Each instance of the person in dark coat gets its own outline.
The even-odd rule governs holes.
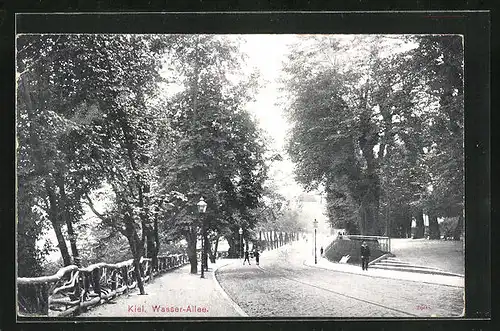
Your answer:
[[[366,270],[368,269],[368,265],[370,254],[370,250],[365,241],[364,241],[361,246],[361,254],[362,270]]]
[[[255,248],[254,255],[256,263],[256,265],[259,265],[259,260],[260,254],[258,250],[256,249]]]
[[[324,249],[322,248],[324,247],[321,247],[320,252],[320,256],[323,256]]]
[[[249,258],[249,253],[247,249],[244,254],[244,261],[243,263],[244,265],[247,260],[250,266],[251,264]]]

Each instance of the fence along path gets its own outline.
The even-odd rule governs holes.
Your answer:
[[[116,264],[100,263],[94,264],[84,268],[78,268],[75,264],[60,269],[57,273],[51,276],[28,278],[17,278],[18,316],[67,316],[76,315],[90,307],[106,302],[113,298],[129,291],[137,286],[137,281],[134,271],[133,258]],[[142,281],[146,284],[158,275],[189,263],[187,254],[170,255],[158,256],[158,267],[153,269],[152,258],[141,258],[140,263],[141,268],[140,272]]]

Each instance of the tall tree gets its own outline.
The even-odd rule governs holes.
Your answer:
[[[446,36],[430,36],[422,39],[419,48],[415,50],[415,58],[421,63],[425,63],[421,70],[429,85],[429,94],[437,100],[437,105],[427,114],[426,118],[429,128],[427,137],[428,151],[426,157],[432,178],[432,189],[431,198],[434,202],[428,206],[434,221],[438,217],[459,217],[459,221],[455,230],[454,237],[458,241],[463,231],[464,187],[464,140],[463,59],[464,52],[463,47],[463,37],[456,35],[448,35]]]
[[[229,231],[236,234],[240,226],[249,226],[252,222],[247,211],[257,205],[262,183],[266,170],[262,157],[264,145],[260,138],[255,122],[243,108],[246,102],[250,100],[255,83],[255,77],[234,82],[241,65],[237,44],[224,37],[203,35],[179,37],[172,53],[172,57],[178,79],[182,84],[181,91],[170,99],[166,112],[168,119],[175,131],[171,135],[174,141],[163,148],[168,158],[161,161],[160,176],[163,180],[162,185],[167,190],[178,190],[184,192],[187,198],[185,208],[167,222],[171,231],[180,234],[187,240],[192,273],[197,272],[196,249],[197,238],[205,228],[210,233],[227,235]],[[208,204],[206,216],[197,215],[196,204],[201,196]]]
[[[297,179],[311,189],[321,183],[326,185],[329,214],[332,222],[365,234],[378,234],[389,230],[389,220],[395,211],[406,210],[400,229],[408,228],[413,214],[423,237],[423,212],[431,208],[427,203],[428,190],[438,183],[439,174],[459,174],[461,161],[459,143],[460,111],[447,112],[443,105],[454,97],[452,105],[459,107],[461,91],[457,86],[461,84],[460,45],[450,42],[447,38],[423,36],[416,37],[368,36],[312,38],[305,46],[295,46],[290,55],[290,63],[285,67],[286,79],[285,87],[292,98],[288,108],[293,127],[288,150],[297,165]],[[449,148],[450,143],[438,139],[451,136],[443,127],[432,123],[446,123],[456,131],[454,143],[454,148]],[[438,154],[447,162],[430,161],[436,146],[450,150],[449,155]],[[443,200],[450,199],[458,203],[464,200],[436,189],[433,200],[441,196]],[[455,49],[440,47],[440,43],[455,45]],[[463,182],[454,178],[446,179],[459,185]],[[385,227],[379,217],[387,217]],[[398,202],[389,206],[396,196]],[[425,156],[424,148],[432,151]],[[430,79],[431,75],[438,75],[438,79]],[[442,119],[450,118],[450,114],[456,117],[447,121]],[[450,60],[443,65],[444,56]],[[450,158],[451,150],[457,158]],[[436,99],[440,106],[436,111]],[[456,160],[457,165],[450,164]]]
[[[151,196],[152,167],[150,161],[157,130],[157,114],[154,107],[149,107],[148,99],[153,97],[157,91],[157,84],[160,79],[159,73],[162,48],[157,48],[158,36],[121,35],[117,36],[100,35],[91,40],[93,52],[88,60],[92,69],[91,77],[94,85],[89,97],[95,96],[96,105],[101,113],[102,119],[94,128],[100,138],[97,160],[97,166],[113,189],[116,198],[114,211],[109,215],[100,215],[107,224],[124,235],[128,240],[131,251],[134,258],[135,272],[141,294],[145,294],[141,280],[142,272],[140,262],[141,257],[156,254],[153,226],[153,214],[155,197]],[[92,201],[88,200],[93,209]]]
[[[82,51],[80,45],[67,36],[49,36],[23,35],[18,38],[17,76],[18,86],[17,100],[18,180],[25,182],[19,185],[25,185],[29,182],[36,182],[44,189],[33,191],[38,195],[32,202],[32,207],[39,206],[45,209],[56,235],[64,264],[67,265],[72,263],[62,226],[66,226],[69,237],[74,263],[79,264],[79,258],[73,224],[81,215],[81,207],[80,200],[84,192],[88,192],[95,183],[95,176],[90,168],[81,167],[82,159],[86,158],[88,153],[92,148],[84,143],[92,140],[90,136],[82,142],[79,138],[87,136],[85,126],[92,117],[92,112],[85,111],[85,116],[80,117],[82,100],[74,83],[78,80],[78,72],[75,68],[71,59]],[[19,219],[20,224],[30,219]]]

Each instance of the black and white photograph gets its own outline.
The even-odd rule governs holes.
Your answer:
[[[453,318],[465,315],[465,246],[466,239],[464,152],[464,35],[455,34],[232,34],[20,33],[16,35],[16,274],[17,317],[66,317],[77,321],[86,318],[256,318],[322,317],[327,318]]]

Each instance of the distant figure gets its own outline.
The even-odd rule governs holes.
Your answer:
[[[324,250],[322,246],[320,249],[320,255],[323,256],[323,255]]]
[[[365,241],[364,240],[361,246],[361,254],[362,270],[366,270],[368,269],[368,265],[370,254],[370,250]]]
[[[259,265],[259,260],[260,254],[256,248],[254,252],[254,253],[256,264]]]
[[[247,249],[244,254],[244,259],[243,266],[247,260],[250,266],[251,265],[250,262],[249,257],[249,253]]]

